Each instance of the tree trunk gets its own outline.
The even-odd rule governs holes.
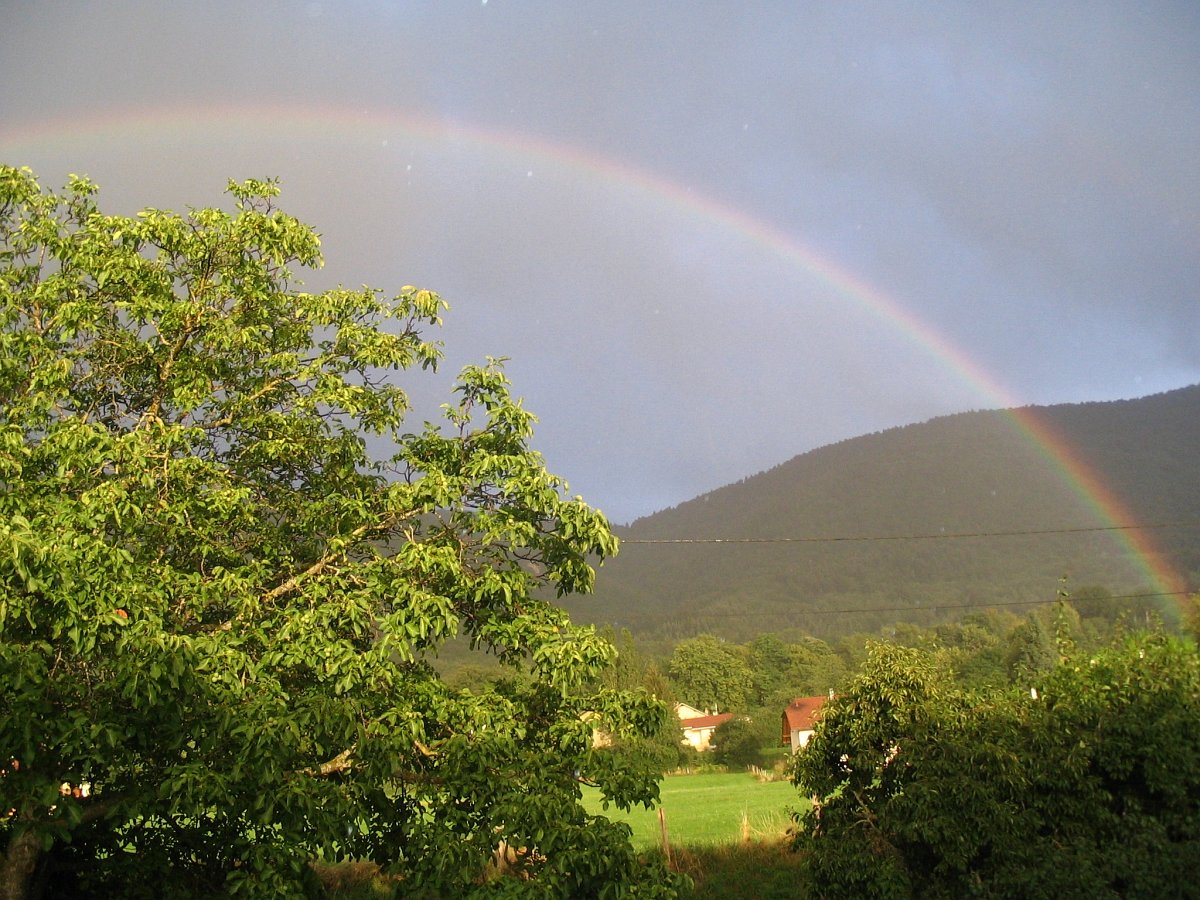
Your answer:
[[[37,896],[33,890],[33,877],[42,854],[41,837],[36,831],[28,830],[17,833],[11,837],[0,861],[0,900],[33,900]]]

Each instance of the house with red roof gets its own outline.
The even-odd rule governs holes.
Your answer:
[[[828,698],[824,695],[794,698],[783,711],[781,742],[791,748],[791,752],[795,753],[806,746],[812,735],[822,707]]]
[[[718,726],[734,717],[732,713],[715,714],[707,710],[700,710],[683,703],[676,703],[675,708],[683,733],[683,741],[698,751],[703,752],[711,749],[712,736]]]

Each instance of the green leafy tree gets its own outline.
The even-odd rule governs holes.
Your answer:
[[[1195,640],[1200,641],[1200,593],[1193,593],[1181,600],[1181,625],[1186,634],[1190,634]]]
[[[612,757],[612,765],[623,772],[635,774],[640,773],[642,777],[655,779],[683,765],[687,758],[688,746],[684,743],[682,730],[679,719],[666,707],[654,731],[650,734],[632,735],[610,739],[603,751]]]
[[[822,722],[807,749],[795,759],[795,781],[816,802],[802,820],[796,844],[805,849],[808,877],[828,897],[1200,897],[1193,874],[1200,855],[1200,661],[1193,643],[1144,633],[1090,656],[1067,656],[1043,674],[1037,697],[1016,688],[977,695],[955,687],[937,658],[920,650],[874,647],[862,675],[825,708]]]
[[[822,694],[838,688],[851,672],[848,662],[825,642],[816,638],[809,637],[791,646],[790,693],[792,697]]]
[[[677,644],[670,659],[669,670],[678,698],[696,707],[725,711],[744,708],[753,688],[753,676],[744,655],[738,647],[710,634],[703,634],[696,637],[684,640]]]
[[[528,445],[533,423],[495,364],[463,370],[443,423],[405,432],[407,397],[395,373],[434,366],[441,352],[422,330],[439,324],[444,303],[432,292],[406,287],[392,299],[368,288],[302,292],[294,270],[320,265],[317,234],[275,207],[273,182],[230,184],[236,210],[145,211],[132,218],[101,213],[92,183],[75,177],[62,195],[43,191],[28,170],[0,168],[0,690],[0,897],[87,890],[109,896],[299,895],[316,889],[306,864],[313,856],[373,858],[404,881],[405,893],[470,894],[497,842],[523,848],[511,888],[542,896],[670,892],[661,872],[635,858],[625,826],[586,814],[579,781],[593,781],[620,806],[655,797],[656,784],[622,771],[591,746],[594,725],[618,736],[653,734],[662,706],[643,692],[584,689],[613,658],[612,645],[571,622],[539,589],[587,591],[594,581],[589,559],[612,555],[617,545],[604,518],[565,490]],[[479,693],[443,685],[426,660],[452,636],[462,636],[529,676]],[[373,457],[364,436],[391,443],[390,455]]]
[[[1010,680],[1027,688],[1055,664],[1057,657],[1053,624],[1047,614],[1041,611],[1036,611],[1029,614],[1009,635],[1006,642],[1005,663]]]
[[[1095,619],[1110,627],[1117,623],[1132,607],[1128,599],[1114,598],[1109,590],[1101,586],[1085,586],[1071,592],[1070,603],[1082,619]]]
[[[617,634],[611,626],[606,626],[600,631],[601,635],[613,645],[616,650],[615,662],[601,673],[600,684],[610,688],[627,689],[643,686],[644,678],[648,663],[640,652],[630,631],[624,627]]]
[[[775,634],[767,633],[758,636],[747,645],[747,661],[750,667],[752,679],[751,701],[757,707],[786,704],[796,687],[791,682],[790,673],[792,658],[787,644]]]
[[[616,634],[610,626],[600,632],[616,646],[617,661],[602,673],[598,683],[608,689],[641,690],[662,701],[663,714],[653,734],[616,738],[606,735],[605,739],[610,753],[621,757],[620,765],[628,771],[645,771],[655,778],[680,766],[683,759],[682,731],[679,720],[671,708],[673,697],[670,685],[658,670],[657,665],[643,654],[630,631],[623,628]]]
[[[780,714],[778,710],[761,708],[753,710],[749,715],[738,715],[716,727],[712,741],[714,758],[717,763],[732,767],[762,766],[766,764],[767,758],[764,750],[780,746]]]

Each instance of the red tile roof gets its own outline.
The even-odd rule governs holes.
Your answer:
[[[798,730],[805,731],[812,730],[819,716],[819,711],[828,698],[824,695],[794,698],[784,711],[784,717],[787,723],[788,730]]]
[[[723,713],[725,714],[709,715],[691,718],[681,719],[680,723],[683,728],[694,729],[713,728],[725,722],[730,720],[734,717],[732,713]]]

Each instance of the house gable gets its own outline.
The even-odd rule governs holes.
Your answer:
[[[701,710],[684,703],[676,703],[674,707],[677,716],[681,721],[705,716],[709,714],[707,710]]]
[[[784,745],[788,745],[793,753],[806,746],[820,717],[820,711],[828,698],[824,695],[794,698],[783,711],[781,741]]]

